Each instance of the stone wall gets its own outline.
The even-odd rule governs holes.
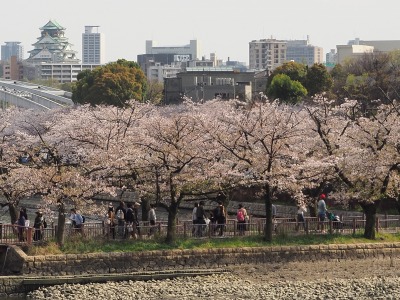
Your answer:
[[[139,272],[143,271],[172,270],[220,268],[232,265],[251,263],[275,263],[291,261],[307,261],[347,259],[367,259],[371,257],[377,258],[390,256],[395,257],[400,257],[400,243],[380,243],[378,244],[334,245],[319,245],[288,247],[252,247],[244,248],[180,250],[135,252],[77,254],[34,256],[27,256],[21,251],[14,247],[16,261],[21,268],[19,274],[47,276],[101,274]]]
[[[85,277],[87,281],[95,281],[102,274],[112,275],[114,281],[125,279],[124,275],[129,273],[152,272],[186,272],[225,268],[231,266],[243,264],[256,264],[283,263],[293,261],[343,260],[368,259],[396,259],[400,258],[400,243],[381,243],[377,244],[335,245],[321,245],[286,247],[265,247],[192,250],[174,250],[139,252],[113,253],[73,254],[60,255],[28,256],[16,246],[10,247],[10,254],[7,259],[6,266],[13,266],[12,272],[19,271],[19,276],[0,277],[0,296],[25,293],[31,288],[26,285],[26,281],[39,278],[47,277],[47,284],[62,283],[62,277],[74,278]]]

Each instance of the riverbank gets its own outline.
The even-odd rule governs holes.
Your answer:
[[[118,275],[133,272],[158,272],[183,273],[195,270],[201,271],[214,270],[229,270],[231,274],[221,276],[236,276],[228,277],[227,281],[236,282],[238,287],[244,284],[257,285],[264,292],[266,282],[282,285],[285,281],[292,282],[309,281],[328,280],[327,286],[334,284],[337,278],[351,280],[358,277],[362,279],[374,277],[383,278],[400,278],[399,268],[400,264],[400,243],[379,243],[377,244],[327,245],[232,248],[151,251],[145,252],[77,254],[28,256],[15,246],[9,253],[6,266],[14,269],[14,272],[19,272],[20,276],[2,277],[0,296],[31,291],[33,287],[32,278],[48,277],[46,285],[63,284],[62,278],[68,276],[75,281],[64,281],[65,283],[78,282],[93,282],[87,286],[97,286],[95,282],[97,277],[102,274],[109,274],[110,280],[114,282],[124,281],[128,278]],[[185,282],[190,285],[194,278],[186,278]],[[136,281],[128,281],[130,285],[142,284]],[[166,281],[157,282],[154,286],[163,285]],[[103,285],[101,283],[98,287],[101,294]],[[62,285],[61,289],[65,289],[71,285]],[[55,299],[72,299],[70,294],[69,298],[52,298]],[[159,299],[180,299],[171,297]],[[83,277],[86,281],[78,281]],[[79,290],[81,285],[73,289]],[[372,280],[366,279],[367,284]],[[39,281],[37,287],[42,285]],[[185,299],[195,299],[197,298],[181,298]],[[107,283],[104,289],[108,289]],[[87,289],[86,284],[82,288]],[[198,299],[202,299],[200,294]]]
[[[164,300],[177,299],[216,299],[312,299],[400,299],[400,258],[381,258],[345,260],[331,260],[308,262],[291,262],[275,264],[252,264],[240,265],[229,268],[231,273],[164,280],[134,281],[112,282],[100,284],[93,283],[84,285],[80,284],[68,284],[42,288],[29,294],[28,299],[44,300],[51,299],[73,299],[78,295],[84,299],[99,299],[99,297],[111,300],[116,299],[160,299]]]

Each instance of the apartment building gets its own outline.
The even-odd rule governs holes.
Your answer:
[[[22,62],[18,60],[17,56],[11,56],[3,65],[3,78],[9,80],[22,80],[23,78],[23,67]]]
[[[288,59],[286,58],[287,52],[287,42],[285,41],[273,39],[268,39],[254,40],[249,43],[249,70],[272,70],[281,65]]]
[[[105,39],[104,34],[99,32],[99,26],[85,26],[85,31],[82,35],[82,64],[106,64],[105,53]]]

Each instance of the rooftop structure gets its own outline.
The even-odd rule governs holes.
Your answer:
[[[56,21],[50,20],[47,24],[40,28],[41,32],[41,36],[37,38],[37,42],[32,45],[34,49],[27,52],[31,54],[30,55],[26,62],[35,63],[40,63],[44,62],[49,63],[68,63],[72,64],[81,62],[76,57],[76,52],[71,49],[72,44],[68,43],[68,38],[64,36],[65,32],[65,28],[58,24]]]

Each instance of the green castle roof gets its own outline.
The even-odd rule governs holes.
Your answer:
[[[67,28],[65,28],[59,24],[55,21],[53,20],[49,20],[49,22],[45,25],[42,27],[38,29],[43,30],[52,30],[56,29],[60,30],[64,30]]]

